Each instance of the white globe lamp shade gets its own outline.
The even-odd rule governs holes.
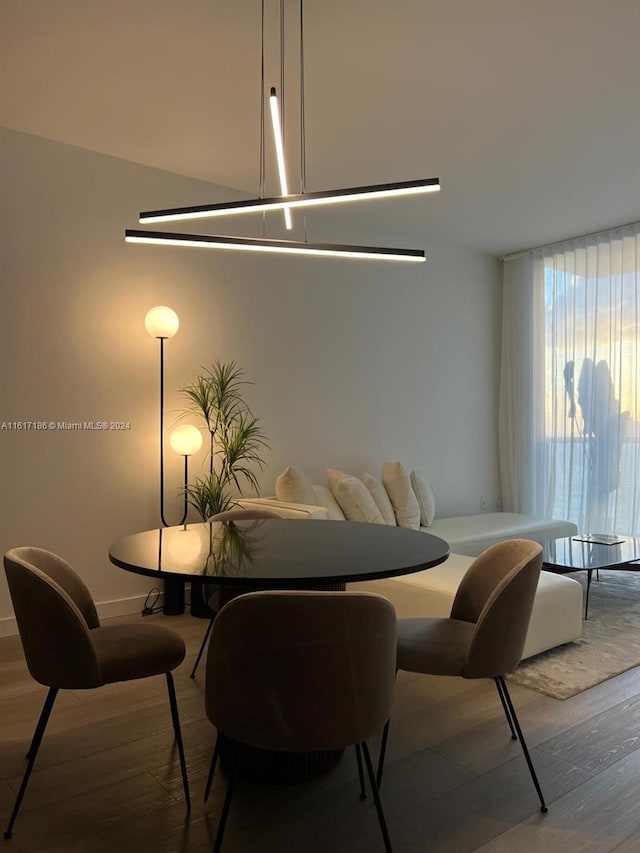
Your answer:
[[[170,338],[175,335],[179,327],[179,320],[177,315],[171,308],[164,306],[155,306],[148,311],[145,317],[145,327],[150,336],[156,338],[165,339]]]
[[[171,447],[177,455],[188,456],[193,455],[201,448],[203,439],[200,430],[194,426],[186,424],[178,427],[173,431],[170,437],[170,443]]]

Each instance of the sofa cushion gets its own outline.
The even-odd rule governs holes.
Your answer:
[[[371,494],[382,516],[385,523],[394,526],[396,525],[396,519],[393,507],[383,485],[378,479],[365,472],[362,479],[366,487]]]
[[[322,485],[312,485],[311,487],[315,497],[314,503],[327,509],[328,518],[332,520],[345,520],[345,516],[341,508],[328,488]]]
[[[363,482],[356,477],[334,469],[328,469],[327,474],[330,490],[343,512],[346,520],[385,524],[384,520],[373,498]]]
[[[410,475],[410,481],[420,509],[420,525],[423,527],[428,527],[432,525],[435,517],[435,497],[430,485],[422,476],[419,472],[413,470]]]
[[[285,502],[292,503],[300,503],[306,505],[316,505],[316,497],[307,476],[300,470],[289,465],[278,477],[275,484],[276,498]]]
[[[382,467],[382,481],[393,507],[398,526],[416,529],[420,527],[420,508],[412,488],[408,472],[400,462],[385,462]]]

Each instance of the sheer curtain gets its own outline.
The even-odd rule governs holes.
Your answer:
[[[504,258],[502,369],[500,393],[499,436],[502,494],[504,509],[574,520],[581,532],[640,535],[640,330],[640,223]]]

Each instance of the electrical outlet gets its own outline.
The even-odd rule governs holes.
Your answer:
[[[480,510],[483,512],[487,511],[486,510],[486,500],[483,496],[480,499]]]

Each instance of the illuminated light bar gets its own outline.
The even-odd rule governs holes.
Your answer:
[[[264,211],[321,206],[321,205],[404,196],[440,191],[440,184],[438,178],[400,182],[291,195],[196,206],[141,212],[138,219],[142,223],[151,223],[175,221]]]
[[[125,234],[125,242],[156,245],[198,247],[203,248],[303,255],[340,257],[407,262],[423,262],[427,259],[423,250],[347,245],[324,243],[309,243],[261,238],[234,237],[226,236],[182,234],[126,229]]]
[[[270,96],[270,107],[275,148],[282,196],[288,196],[289,192],[285,166],[283,137],[276,89],[272,86]],[[292,230],[292,225],[291,212],[289,207],[285,205],[284,210],[285,225],[288,230]]]

